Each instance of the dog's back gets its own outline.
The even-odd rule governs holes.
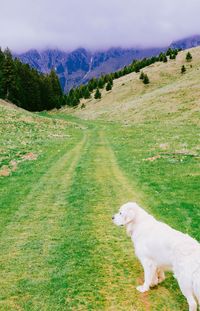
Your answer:
[[[128,235],[130,235],[135,246],[135,250],[136,254],[144,268],[145,276],[144,284],[136,288],[141,292],[147,291],[150,287],[162,282],[165,278],[164,271],[166,268],[172,270],[178,281],[181,290],[188,302],[190,311],[197,311],[197,300],[200,305],[200,243],[188,235],[178,231],[163,223],[156,220],[156,219],[135,203],[129,202],[121,207],[119,213],[114,215],[113,220],[117,226],[125,225]]]

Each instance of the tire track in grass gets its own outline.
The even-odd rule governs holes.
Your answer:
[[[137,296],[134,290],[133,267],[136,275],[140,273],[141,269],[138,262],[134,263],[132,246],[130,240],[117,228],[112,224],[111,218],[112,214],[125,198],[119,182],[113,174],[113,165],[108,154],[110,150],[105,145],[105,143],[99,135],[98,130],[94,130],[75,170],[73,181],[70,192],[66,197],[68,208],[68,212],[63,225],[65,237],[56,250],[57,255],[52,263],[54,267],[54,271],[52,271],[52,292],[62,292],[60,299],[66,293],[65,308],[69,310],[144,310],[143,305]],[[129,199],[133,198],[133,194],[131,190],[126,188],[129,193]]]
[[[33,188],[31,193],[26,197],[26,201],[21,205],[14,218],[5,229],[1,237],[0,246],[1,251],[0,268],[1,291],[0,292],[0,310],[58,310],[49,304],[50,297],[49,296],[49,280],[52,266],[47,262],[51,260],[50,255],[55,256],[54,250],[58,244],[62,241],[63,235],[62,221],[66,216],[66,194],[69,190],[73,174],[83,148],[87,139],[85,134],[84,139],[73,149],[67,152],[52,165],[48,172],[38,180],[37,186]]]
[[[52,271],[52,277],[51,281],[54,285],[51,291],[56,291],[61,293],[60,300],[65,294],[65,299],[62,303],[59,310],[104,310],[104,298],[100,291],[103,281],[101,277],[100,267],[98,259],[98,241],[93,233],[93,219],[95,212],[95,204],[100,194],[97,186],[93,177],[95,168],[95,164],[94,160],[96,156],[96,149],[95,145],[96,139],[95,133],[91,133],[87,144],[76,167],[70,192],[66,195],[66,199],[68,207],[68,212],[63,224],[63,229],[65,233],[65,237],[56,250],[57,255],[52,263],[54,267],[54,271]]]
[[[99,143],[96,160],[96,170],[95,174],[98,185],[101,190],[102,198],[96,208],[99,212],[96,214],[99,216],[97,220],[101,225],[97,227],[96,234],[102,247],[102,252],[104,255],[104,260],[102,268],[105,276],[105,284],[102,290],[106,301],[105,306],[105,310],[113,311],[116,310],[150,310],[150,302],[147,294],[143,295],[141,300],[135,288],[137,277],[143,272],[137,259],[133,255],[133,247],[131,241],[126,235],[125,231],[117,227],[112,223],[111,218],[113,214],[118,211],[120,205],[128,201],[139,201],[140,194],[136,193],[118,166],[114,155],[108,144],[103,132],[99,132]],[[103,203],[104,208],[101,207]]]

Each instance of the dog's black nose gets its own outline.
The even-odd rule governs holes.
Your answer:
[[[114,220],[114,216],[112,216],[112,220]]]

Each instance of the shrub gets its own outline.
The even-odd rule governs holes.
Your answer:
[[[166,55],[164,53],[163,58],[163,62],[167,62],[168,60]]]
[[[101,94],[98,88],[97,89],[94,96],[95,99],[101,99]]]
[[[143,83],[145,84],[149,84],[150,82],[148,77],[147,74],[144,74]]]
[[[144,74],[145,73],[141,72],[139,79],[143,80],[144,78]]]
[[[110,91],[112,89],[112,85],[111,85],[110,81],[109,81],[106,86],[106,91]]]
[[[181,70],[181,72],[182,74],[186,72],[186,69],[184,65],[182,65]]]
[[[186,59],[188,62],[192,60],[192,56],[190,52],[189,51],[186,55]]]

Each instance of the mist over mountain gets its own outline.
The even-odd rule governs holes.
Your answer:
[[[196,47],[200,45],[200,35],[195,35],[188,37],[178,40],[174,41],[170,46],[170,47],[175,48],[187,49],[194,47]]]
[[[93,52],[84,48],[80,48],[70,52],[66,52],[59,50],[48,49],[43,51],[31,50],[23,54],[15,55],[23,62],[28,64],[32,67],[43,73],[48,73],[53,68],[54,68],[59,78],[63,90],[67,92],[72,88],[85,83],[94,77],[98,77],[107,73],[114,72],[131,63],[135,59],[140,59],[146,57],[150,57],[158,54],[162,51],[166,50],[169,47],[161,48],[140,49],[133,49],[113,48],[103,51],[97,51]],[[194,47],[200,45],[200,35],[197,35],[172,42],[171,47],[184,49]]]

